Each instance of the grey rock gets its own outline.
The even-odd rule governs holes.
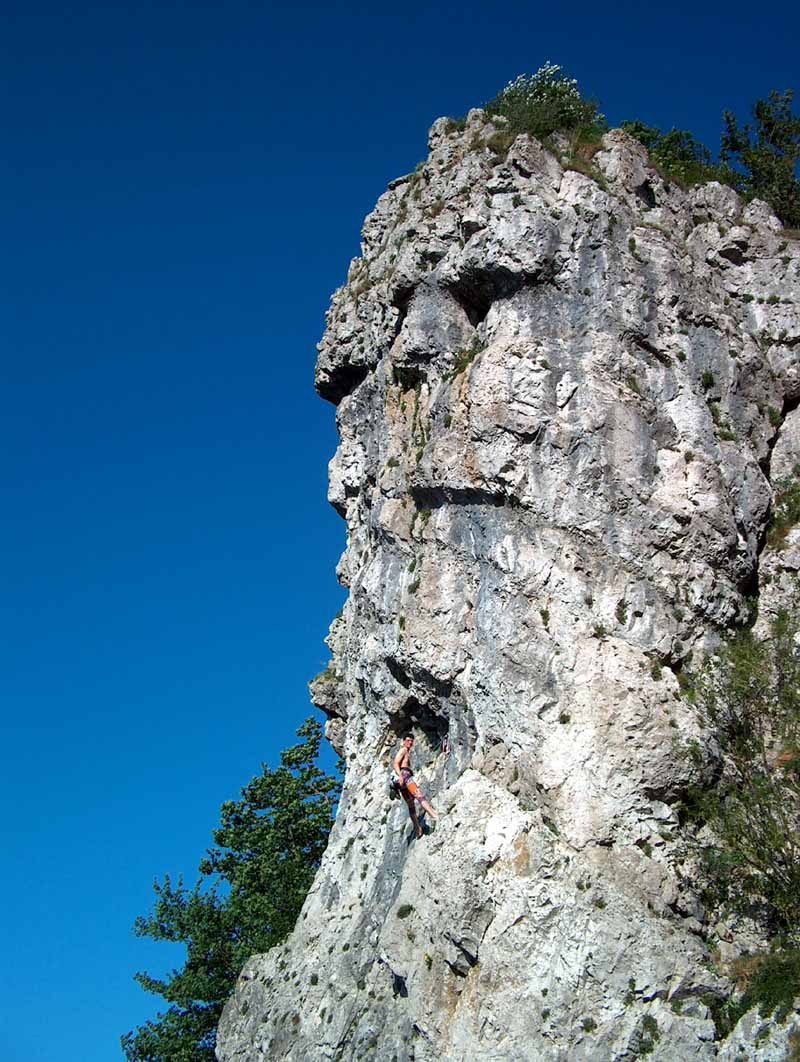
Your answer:
[[[350,595],[329,636],[333,664],[311,691],[348,766],[343,795],[328,850],[295,930],[282,946],[247,963],[220,1025],[217,1056],[224,1062],[249,1059],[505,1060],[630,1059],[646,1047],[655,1059],[710,1059],[754,1051],[760,1025],[744,1018],[727,1042],[719,1044],[706,1000],[733,988],[708,962],[712,931],[682,856],[677,801],[711,766],[715,751],[679,689],[681,669],[747,615],[746,596],[763,575],[766,613],[785,602],[800,566],[800,542],[764,547],[774,481],[800,459],[800,426],[793,409],[800,395],[800,249],[762,202],[745,205],[731,189],[714,183],[686,192],[660,178],[640,144],[616,129],[592,160],[597,179],[569,168],[569,159],[522,135],[502,159],[491,150],[496,126],[475,109],[460,132],[441,119],[431,128],[429,157],[416,172],[392,182],[364,223],[361,254],[332,300],[317,363],[317,390],[336,404],[340,444],[330,466],[330,500],[347,522],[347,548],[337,570]],[[403,801],[388,801],[385,782],[392,754],[407,729],[415,730],[417,775],[443,817],[436,831],[416,841]],[[699,763],[677,752],[690,737],[699,743]],[[738,936],[728,927],[724,947],[734,957]],[[775,1028],[768,1043],[786,1046],[785,1030]]]

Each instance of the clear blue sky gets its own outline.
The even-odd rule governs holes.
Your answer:
[[[3,72],[2,281],[0,696],[5,724],[2,793],[6,830],[0,894],[4,925],[0,1057],[6,1062],[107,1062],[121,1057],[118,1036],[155,1012],[157,1003],[130,980],[135,969],[161,970],[172,958],[164,947],[133,939],[129,925],[150,906],[152,878],[170,871],[192,880],[220,806],[287,743],[308,711],[306,681],[325,664],[324,634],[343,597],[333,573],[344,539],[342,522],[325,503],[326,464],[335,446],[333,410],[312,392],[313,360],[329,294],[344,278],[363,218],[386,183],[425,156],[425,131],[435,117],[481,103],[519,72],[531,72],[547,59],[562,63],[614,122],[626,117],[689,128],[716,147],[723,107],[740,112],[771,88],[798,87],[800,20],[796,4],[632,4],[437,3],[379,10],[376,5],[128,3],[45,7],[34,2],[3,7],[0,66]]]

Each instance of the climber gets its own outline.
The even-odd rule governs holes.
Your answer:
[[[415,830],[417,838],[422,837],[422,830],[416,813],[415,800],[419,803],[425,812],[436,822],[438,815],[416,783],[412,779],[413,773],[410,762],[410,752],[413,746],[414,740],[413,734],[409,733],[404,736],[402,744],[393,761],[393,770],[395,774],[395,784],[406,802]]]

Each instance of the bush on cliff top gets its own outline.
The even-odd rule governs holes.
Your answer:
[[[800,180],[796,177],[800,152],[800,117],[792,112],[793,92],[788,89],[782,92],[772,90],[765,99],[756,100],[751,109],[753,121],[740,125],[730,111],[724,111],[720,158],[715,161],[710,150],[688,131],[672,128],[666,132],[638,121],[623,121],[620,126],[646,146],[652,162],[666,178],[687,186],[715,180],[731,186],[746,199],[760,198],[768,202],[786,228],[800,229]],[[573,154],[580,145],[597,141],[609,127],[595,100],[583,95],[576,80],[565,75],[559,65],[547,62],[532,75],[519,75],[482,107],[490,115],[506,118],[506,127],[493,138],[499,154],[504,154],[516,136],[524,132],[542,141],[556,132],[569,135]],[[463,119],[452,122],[457,129],[463,127]]]
[[[532,75],[521,75],[507,84],[505,88],[483,106],[488,114],[507,118],[509,134],[517,135],[524,132],[541,140],[554,132],[568,132],[583,127],[591,129],[598,135],[607,128],[604,117],[599,111],[595,101],[584,97],[578,87],[577,81],[564,75],[561,66],[547,62]]]

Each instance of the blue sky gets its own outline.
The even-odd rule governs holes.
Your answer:
[[[158,1008],[131,980],[136,969],[162,970],[172,959],[167,948],[133,938],[131,921],[150,906],[152,878],[168,872],[192,879],[221,805],[290,742],[309,709],[305,684],[327,661],[322,638],[343,597],[333,571],[344,541],[343,524],[325,502],[326,464],[336,444],[332,408],[313,395],[313,360],[329,294],[344,279],[363,217],[388,182],[424,157],[427,126],[440,114],[461,113],[548,59],[562,63],[614,122],[626,117],[689,128],[715,148],[725,106],[744,116],[754,97],[798,84],[800,17],[794,3],[753,4],[592,5],[436,3],[383,10],[372,4],[139,4],[44,6],[6,4],[0,56],[4,73],[0,442],[0,699],[6,728],[2,796],[7,821],[0,895],[4,924],[0,1056],[7,1062],[107,1062],[121,1057],[118,1037]]]

